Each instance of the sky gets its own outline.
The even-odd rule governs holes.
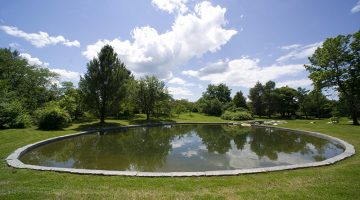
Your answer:
[[[241,90],[246,96],[250,88],[258,81],[264,83],[270,80],[275,81],[277,87],[286,86],[311,88],[311,82],[303,65],[308,63],[308,58],[327,37],[334,37],[340,34],[352,34],[360,29],[360,0],[303,0],[299,1],[259,0],[136,0],[128,1],[106,0],[99,1],[91,0],[74,1],[70,0],[34,0],[30,1],[10,0],[0,0],[0,47],[16,49],[30,63],[46,67],[60,75],[60,81],[71,81],[77,84],[80,76],[86,73],[86,65],[100,50],[103,45],[111,44],[120,58],[138,79],[146,75],[154,75],[165,82],[170,93],[177,99],[183,98],[195,102],[206,89],[207,85],[224,83],[232,89],[232,95]]]

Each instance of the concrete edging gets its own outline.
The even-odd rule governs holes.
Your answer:
[[[192,172],[148,172],[126,171],[98,170],[68,168],[50,167],[24,164],[19,160],[20,156],[37,147],[43,145],[56,141],[91,133],[98,132],[98,130],[93,130],[76,133],[52,138],[33,143],[17,149],[5,159],[7,164],[12,167],[22,169],[29,169],[46,171],[65,172],[77,174],[107,175],[133,176],[144,177],[175,177],[218,176],[235,175],[266,172],[286,170],[302,168],[315,167],[329,165],[351,156],[355,154],[355,150],[354,146],[340,139],[320,133],[307,131],[297,130],[286,128],[277,127],[261,125],[251,125],[257,127],[273,128],[277,129],[293,131],[293,132],[310,135],[331,141],[340,145],[345,149],[344,152],[334,157],[318,162],[280,166],[247,169],[227,170],[214,171]],[[106,131],[140,127],[144,127],[164,125],[189,124],[217,124],[240,125],[239,123],[229,122],[193,122],[180,122],[176,123],[162,123],[139,125],[132,125],[121,127],[106,128],[101,130]]]

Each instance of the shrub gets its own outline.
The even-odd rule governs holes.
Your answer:
[[[12,101],[10,102],[4,102],[0,103],[0,127],[11,128],[25,128],[31,126],[32,121],[31,118],[22,105],[19,101]]]
[[[249,120],[253,119],[252,115],[250,113],[241,111],[232,112],[230,111],[225,111],[224,114],[221,115],[221,118],[227,120]]]
[[[69,114],[64,110],[54,104],[48,105],[36,111],[37,124],[39,129],[50,130],[60,129],[63,128],[67,127],[70,123],[71,122],[71,118]]]

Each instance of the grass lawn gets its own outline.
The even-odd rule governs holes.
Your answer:
[[[24,129],[18,129],[0,130],[0,199],[358,199],[360,195],[360,157],[358,152],[352,157],[330,166],[268,173],[235,176],[213,177],[165,178],[152,178],[109,176],[80,175],[64,173],[39,171],[22,169],[15,169],[8,167],[4,160],[10,153],[21,146],[51,137],[73,133],[90,127],[92,123],[82,123],[73,125],[65,130],[59,131],[41,131],[34,128]],[[316,124],[310,124],[308,120],[288,120],[289,123],[281,126],[297,129],[316,131],[340,138],[352,144],[358,150],[360,146],[360,126],[347,125],[347,119],[336,125],[326,124],[327,120],[314,120]],[[210,117],[198,114],[182,114],[178,117],[171,120],[178,121],[225,121],[215,117]],[[144,122],[144,118],[140,117],[130,120],[108,120],[110,125],[124,125]]]

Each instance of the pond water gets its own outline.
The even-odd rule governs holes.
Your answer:
[[[23,163],[28,164],[52,167],[130,171],[161,172],[171,172],[223,170],[243,169],[307,163],[326,159],[341,154],[344,150],[341,146],[324,139],[288,131],[271,128],[249,127],[222,125],[198,125],[181,125],[132,128],[111,132],[101,135],[95,133],[78,136],[40,146],[22,155],[20,159]]]

